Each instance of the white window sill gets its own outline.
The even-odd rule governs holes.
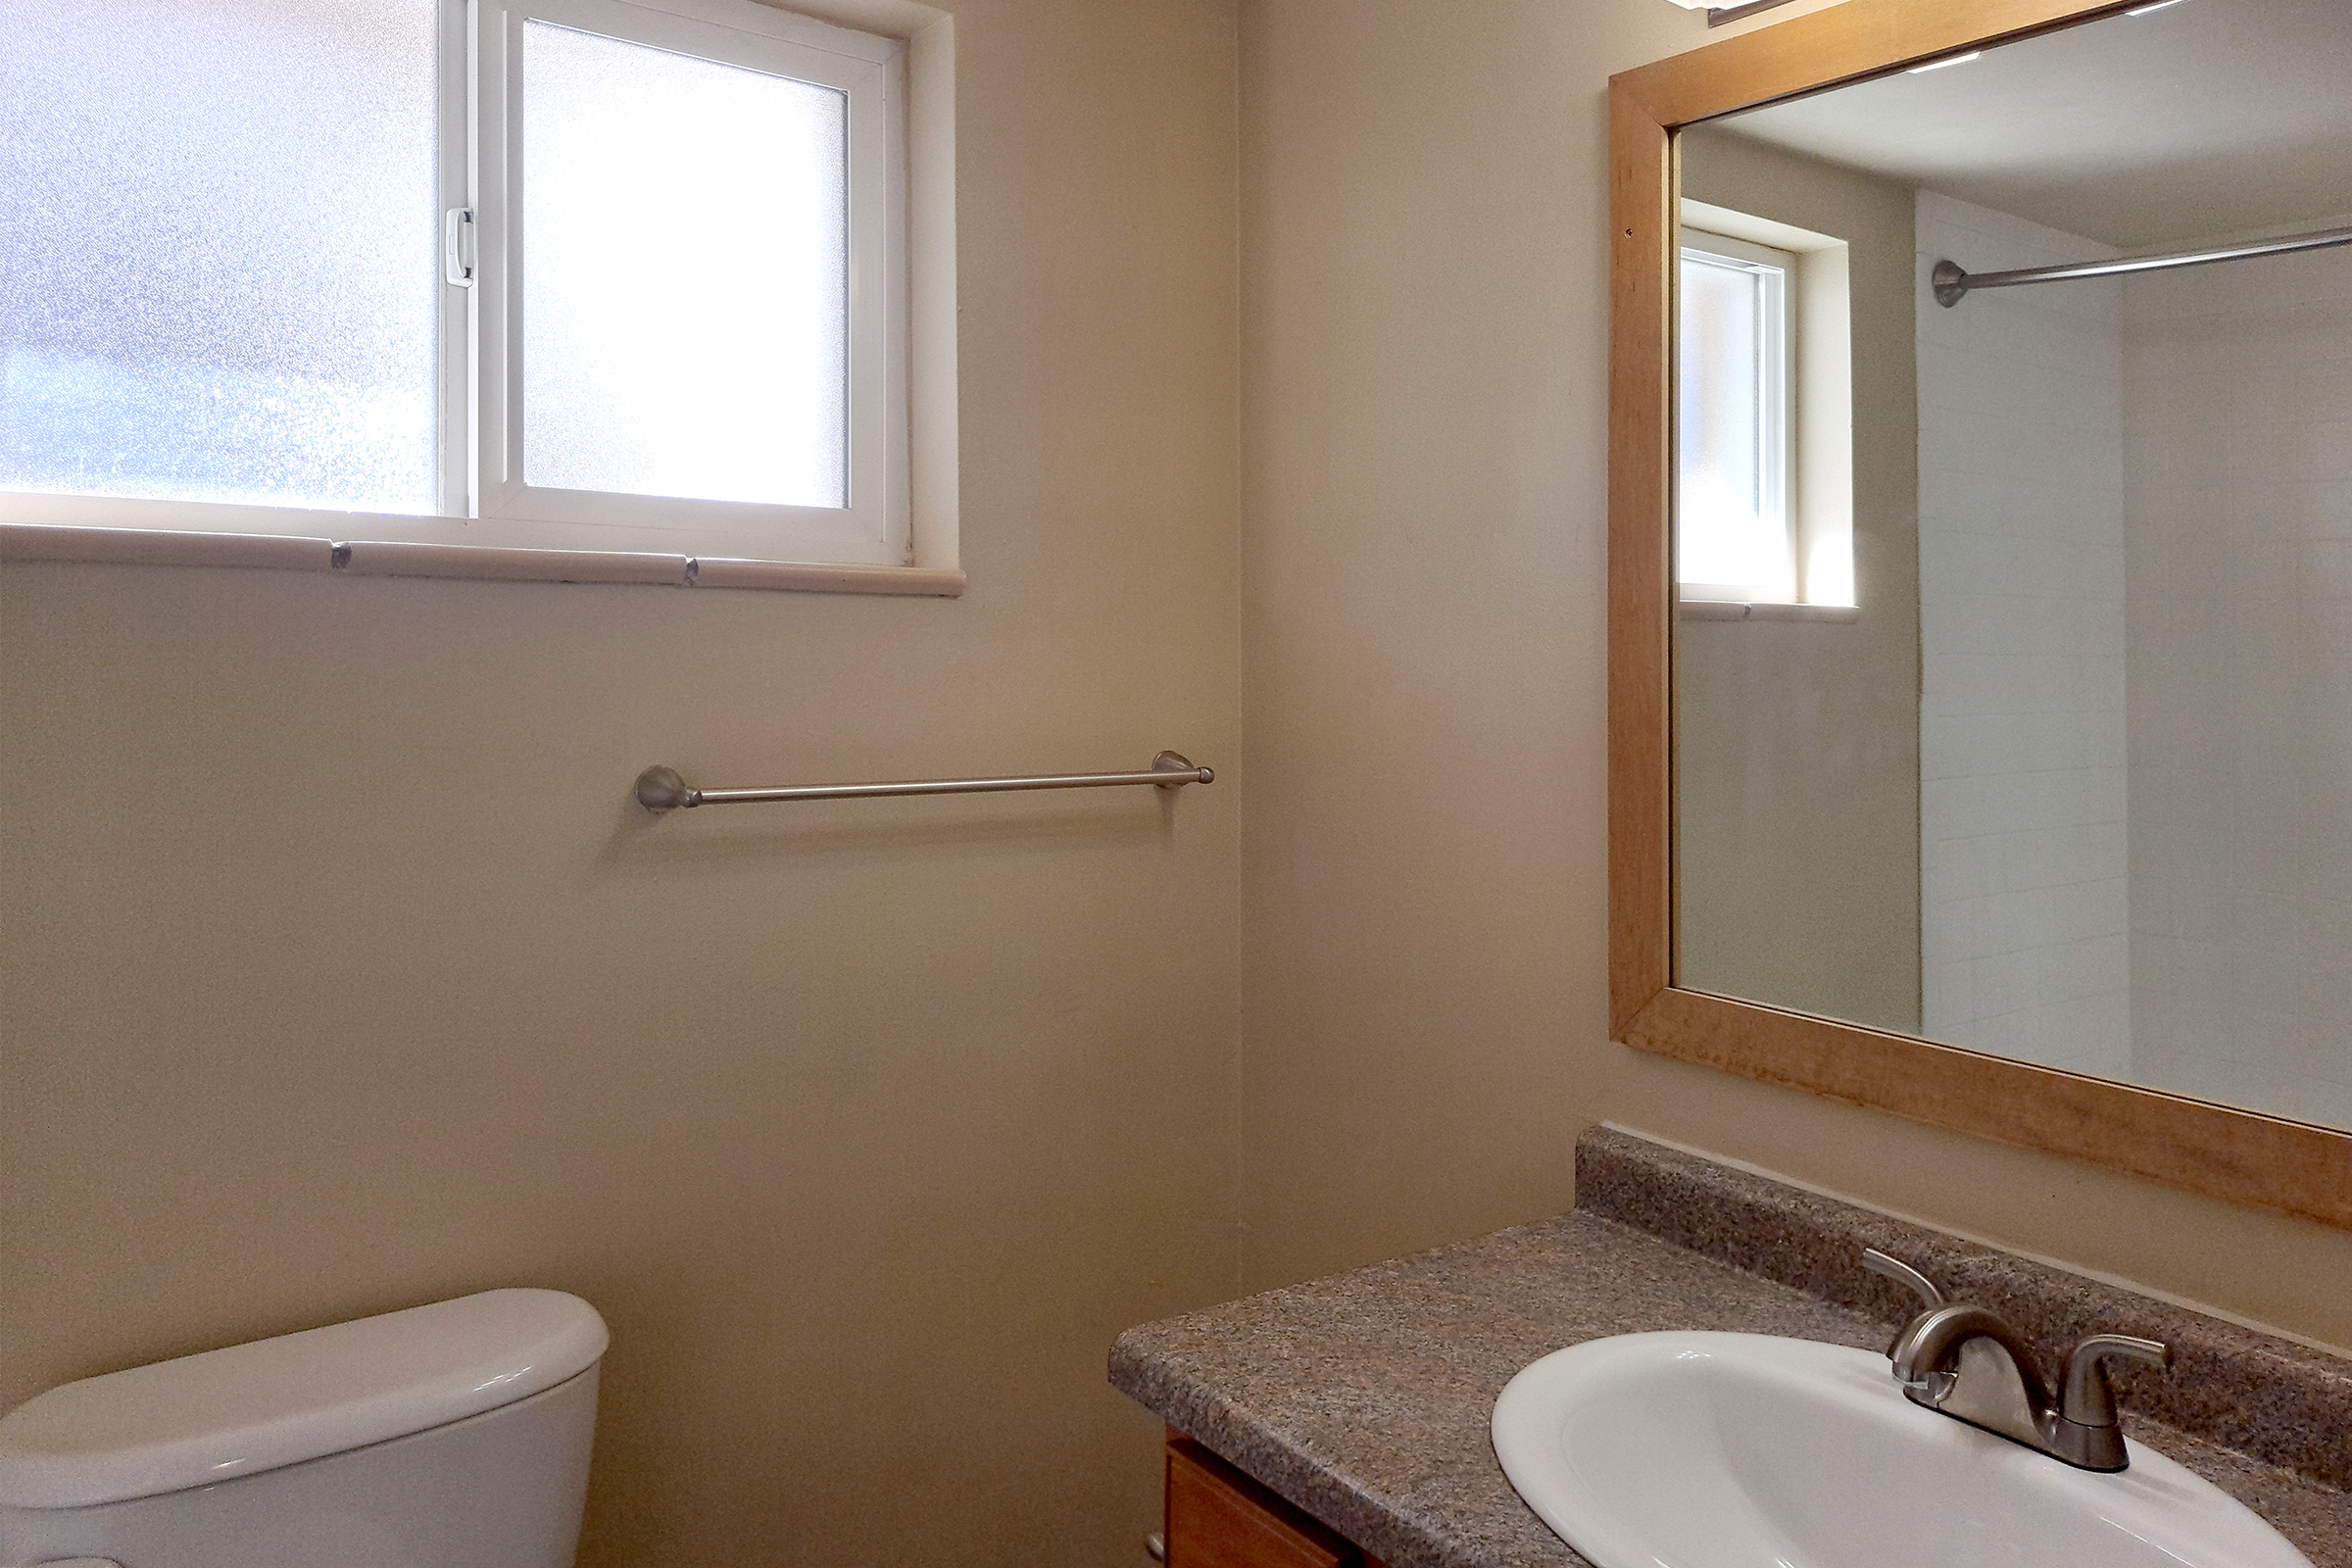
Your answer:
[[[1688,620],[1802,621],[1836,623],[1853,623],[1860,619],[1859,607],[1764,602],[1749,602],[1684,599],[1679,601],[1680,618]]]
[[[275,535],[0,523],[0,560],[290,569],[366,576],[408,576],[952,597],[962,594],[966,580],[962,570],[913,566],[806,564],[652,553],[525,549],[381,541],[347,541]]]

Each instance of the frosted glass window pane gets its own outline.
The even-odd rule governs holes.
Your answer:
[[[1765,373],[1766,281],[1759,272],[1685,254],[1681,265],[1679,576],[1685,582],[1777,589],[1790,574],[1783,520],[1767,493]]]
[[[435,6],[431,0],[8,0],[0,5],[0,489],[428,513],[436,511],[438,236],[435,154]]]
[[[830,508],[847,506],[847,95],[830,88],[535,22],[523,29],[523,480],[532,486]]]

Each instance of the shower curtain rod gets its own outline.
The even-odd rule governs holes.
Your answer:
[[[2352,226],[2204,250],[2133,256],[2104,261],[1972,274],[1949,260],[1938,261],[1931,278],[1936,302],[1949,309],[1974,290],[2077,279],[2104,277],[2352,245]]]

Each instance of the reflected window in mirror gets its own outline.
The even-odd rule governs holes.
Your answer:
[[[1845,239],[1756,213],[1686,198],[1680,205],[1677,578],[1687,619],[1849,618],[1855,600],[1849,244]]]
[[[1687,597],[1734,601],[1794,601],[1796,588],[1796,547],[1790,513],[1794,364],[1790,346],[1794,254],[1687,227],[1680,254],[1681,312],[1679,533],[1680,579]]]

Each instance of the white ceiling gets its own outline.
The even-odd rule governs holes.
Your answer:
[[[2122,16],[1985,52],[1980,60],[1917,74],[1899,74],[1727,118],[1720,127],[1846,166],[1878,172],[2111,244],[2135,248],[2352,215],[2352,0],[2183,0],[2140,17]]]

